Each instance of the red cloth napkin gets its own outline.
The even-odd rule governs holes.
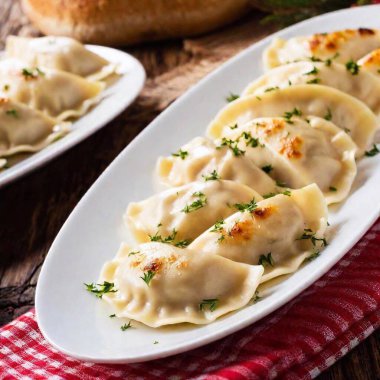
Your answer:
[[[43,378],[66,379],[116,379],[120,378],[137,379],[164,379],[175,380],[186,379],[233,380],[258,379],[272,379],[278,377],[291,380],[313,378],[330,366],[373,332],[380,324],[380,218],[355,247],[331,270],[318,281],[288,304],[260,321],[228,337],[206,346],[186,353],[163,359],[145,363],[124,365],[102,365],[78,361],[59,353],[46,342],[39,331],[33,310],[27,313],[0,330],[0,379],[26,378],[35,379]]]

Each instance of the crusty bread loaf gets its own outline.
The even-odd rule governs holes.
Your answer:
[[[32,22],[45,34],[69,36],[85,42],[108,45],[124,45],[147,41],[195,35],[203,33],[235,20],[249,9],[249,0],[22,0],[23,9]]]

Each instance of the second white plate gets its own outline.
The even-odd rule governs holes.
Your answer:
[[[115,49],[102,46],[86,45],[86,48],[103,57],[109,61],[118,65],[118,72],[121,76],[116,81],[103,92],[101,101],[88,112],[73,123],[71,132],[63,138],[5,170],[0,172],[0,187],[26,174],[40,166],[48,162],[57,156],[83,140],[105,125],[119,114],[128,106],[132,103],[141,91],[145,80],[145,70],[138,60],[125,52]]]

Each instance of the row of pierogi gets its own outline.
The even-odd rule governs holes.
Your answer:
[[[96,291],[113,307],[117,317],[127,317],[154,327],[184,322],[206,324],[231,311],[239,309],[258,299],[257,287],[261,284],[282,275],[294,272],[305,262],[318,256],[327,243],[328,212],[327,205],[343,201],[348,195],[356,174],[356,160],[370,151],[378,124],[380,108],[380,49],[380,30],[358,29],[274,41],[265,52],[266,73],[248,85],[245,91],[222,109],[208,127],[206,137],[197,137],[168,157],[160,157],[157,166],[157,174],[165,190],[145,200],[129,204],[124,220],[139,244],[132,248],[123,243],[115,259],[104,265]]]

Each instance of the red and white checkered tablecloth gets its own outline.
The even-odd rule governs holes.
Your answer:
[[[288,304],[262,320],[224,339],[186,353],[167,358],[139,364],[117,365],[102,365],[79,361],[63,355],[50,346],[43,338],[38,328],[33,310],[0,329],[0,379],[118,379],[123,378],[144,380],[149,379],[159,379],[178,380],[182,379],[237,380],[246,380],[282,378],[290,380],[311,379],[330,366],[373,332],[380,324],[380,218],[355,247],[332,269],[318,281]]]

